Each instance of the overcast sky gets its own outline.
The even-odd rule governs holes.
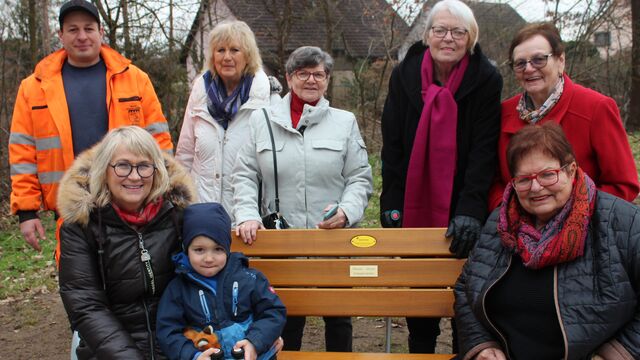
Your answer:
[[[487,2],[504,3],[511,5],[527,22],[532,22],[545,20],[545,16],[551,11],[555,11],[556,1],[551,0],[547,1],[541,0],[483,0]],[[561,13],[568,11],[574,12],[586,10],[587,5],[587,0],[560,0],[558,6],[558,11]],[[424,0],[405,0],[405,4],[410,4],[414,9],[420,7]],[[571,29],[567,29],[561,33],[564,39],[571,39]],[[401,15],[407,11],[397,10]],[[415,10],[412,14],[416,15]],[[390,2],[392,0],[386,0]]]

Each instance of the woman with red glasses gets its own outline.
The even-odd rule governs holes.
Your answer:
[[[465,360],[512,359],[522,360],[545,359],[640,359],[640,308],[637,303],[640,286],[640,215],[638,207],[619,198],[597,189],[596,184],[578,164],[572,148],[559,125],[549,122],[541,126],[527,125],[512,137],[506,155],[511,179],[503,194],[501,208],[493,212],[483,229],[479,241],[471,253],[455,286],[455,318],[457,326],[460,358]]]
[[[629,201],[633,201],[640,190],[635,164],[624,127],[620,118],[619,110],[614,100],[595,91],[573,83],[565,72],[565,57],[564,46],[558,30],[551,23],[529,25],[519,31],[510,45],[509,56],[514,74],[524,91],[502,103],[501,132],[498,145],[499,169],[490,193],[490,209],[499,207],[503,191],[510,179],[506,158],[506,149],[513,134],[528,124],[541,124],[552,121],[561,126],[574,150],[581,167],[594,181],[598,189],[605,191]]]

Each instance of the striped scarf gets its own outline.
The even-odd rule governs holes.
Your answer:
[[[203,76],[205,81],[205,87],[207,95],[207,108],[212,117],[226,130],[230,121],[232,120],[239,109],[249,98],[249,94],[253,79],[253,75],[244,75],[241,79],[239,84],[230,95],[227,95],[227,91],[222,80],[219,76],[212,77],[211,71],[207,71]]]

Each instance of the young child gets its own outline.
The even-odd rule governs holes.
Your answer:
[[[280,335],[285,323],[286,313],[285,307],[262,273],[248,267],[248,259],[241,253],[230,253],[231,233],[230,217],[219,203],[201,203],[187,207],[184,212],[183,223],[183,251],[174,256],[177,276],[170,283],[164,292],[159,305],[157,321],[157,337],[162,350],[169,359],[208,360],[212,350],[200,352],[189,339],[182,334],[186,327],[199,331],[210,325],[214,330],[223,349],[225,359],[231,359],[231,349],[243,348],[246,360],[271,359],[275,352],[272,346]]]

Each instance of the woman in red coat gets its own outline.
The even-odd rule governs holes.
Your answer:
[[[506,150],[512,135],[527,124],[540,124],[550,121],[560,124],[575,152],[578,164],[594,181],[598,189],[630,201],[636,198],[640,189],[636,168],[625,130],[621,121],[618,108],[614,100],[595,91],[576,84],[564,73],[565,59],[564,47],[559,33],[553,24],[530,24],[517,33],[510,46],[510,58],[514,74],[525,92],[502,102],[501,132],[498,145],[499,165],[497,177],[491,189],[489,201],[491,209],[498,207],[506,185],[510,180],[506,157]]]

